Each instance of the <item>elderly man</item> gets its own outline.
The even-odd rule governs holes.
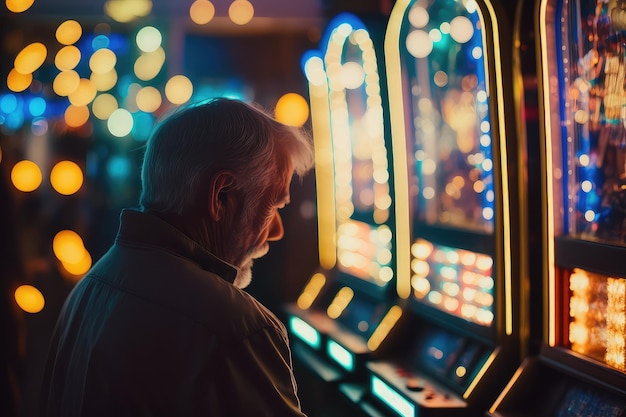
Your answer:
[[[304,175],[314,163],[311,141],[299,130],[281,124],[256,107],[236,100],[218,99],[176,112],[159,125],[148,142],[143,163],[140,208],[122,210],[119,232],[111,248],[75,287],[64,305],[53,337],[43,383],[42,415],[52,416],[302,416],[293,375],[286,331],[277,317],[242,289],[250,283],[253,260],[267,254],[270,242],[283,237],[283,224],[278,210],[288,204],[292,175]]]

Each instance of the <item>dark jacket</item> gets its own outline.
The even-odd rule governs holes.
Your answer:
[[[52,341],[43,381],[42,414],[46,416],[281,416],[303,416],[296,393],[286,330],[276,317],[250,295],[232,285],[236,269],[212,255],[169,224],[152,215],[133,210],[123,210],[118,234],[114,244],[72,291],[61,312]]]

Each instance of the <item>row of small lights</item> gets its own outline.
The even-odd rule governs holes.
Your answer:
[[[152,0],[107,0],[104,6],[104,13],[116,21],[122,23],[128,23],[137,19],[148,16],[152,10]],[[244,25],[250,22],[254,15],[254,8],[252,4],[249,0],[234,0],[229,7],[228,14],[232,22],[238,25]],[[198,24],[205,24],[210,22],[215,16],[215,5],[209,0],[195,0],[190,7],[189,14],[192,21]],[[6,0],[6,6],[8,10],[14,13],[21,13],[26,11],[33,5],[35,0]]]
[[[76,43],[81,38],[83,31],[78,21],[68,20],[58,25],[55,35],[61,47],[55,56],[55,65],[59,72],[54,80],[52,88],[56,94],[69,100],[63,119],[69,128],[79,128],[88,122],[90,115],[88,104],[95,118],[107,121],[107,126],[112,136],[123,137],[131,133],[133,121],[131,111],[119,107],[116,98],[107,92],[115,86],[118,79],[115,67],[117,60],[115,53],[108,47],[108,39],[103,34],[98,46],[94,45],[94,52],[89,58],[89,67],[92,72],[90,78],[81,78],[75,70],[82,57]],[[92,259],[81,237],[73,230],[61,230],[54,237],[52,247],[55,256],[62,266],[61,271],[64,277],[74,282],[81,278],[91,266]],[[135,41],[142,54],[135,60],[134,70],[135,76],[142,81],[149,81],[156,77],[165,61],[165,53],[161,45],[162,37],[158,29],[147,25],[137,32]],[[43,65],[49,50],[41,41],[25,46],[15,57],[14,66],[7,77],[7,87],[16,94],[22,93],[32,86],[35,72]],[[49,177],[50,184],[57,193],[65,196],[77,193],[85,180],[82,170],[74,161],[65,160],[53,165]],[[282,123],[298,127],[304,125],[308,119],[309,112],[307,100],[296,93],[286,93],[277,101],[274,111],[275,118]],[[107,0],[104,12],[116,21],[125,23],[150,14],[152,3],[147,0]],[[11,181],[17,190],[27,193],[37,190],[43,182],[43,171],[34,161],[23,160],[16,163],[11,170]],[[128,88],[134,102],[126,105],[150,114],[157,111],[162,104],[161,93],[154,87],[135,84]],[[186,76],[180,74],[169,78],[164,89],[165,97],[174,105],[184,104],[192,97],[193,85]],[[45,307],[44,295],[33,285],[20,285],[15,292],[16,303],[26,312],[37,313]],[[241,25],[248,23],[254,15],[252,4],[246,0],[234,0],[229,9],[229,16],[234,23]],[[191,6],[189,13],[192,20],[199,25],[207,23],[214,17],[215,11],[213,4],[207,0],[196,0]],[[7,10],[16,13],[26,12],[33,4],[35,0],[6,0]],[[15,96],[6,95],[1,98],[9,108],[15,100]],[[35,120],[32,127],[41,126],[41,120]],[[3,157],[0,148],[0,163]]]

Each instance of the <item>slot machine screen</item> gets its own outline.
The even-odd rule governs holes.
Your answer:
[[[385,127],[377,55],[372,38],[366,27],[355,15],[341,14],[330,23],[325,45],[324,64],[328,85],[328,103],[334,176],[333,180],[334,188],[337,268],[341,273],[358,279],[379,288],[385,288],[394,277],[392,262],[392,231],[390,227],[392,203],[390,191],[391,182],[385,136]]]
[[[556,267],[550,274],[553,301],[550,308],[550,344],[564,347],[622,372],[626,372],[626,356],[624,348],[626,340],[626,274],[617,253],[626,246],[626,93],[624,86],[626,71],[625,45],[626,41],[626,9],[621,1],[613,2],[581,0],[556,2],[547,9],[554,15],[547,22],[546,33],[552,34],[547,49],[555,54],[557,60],[547,61],[546,70],[550,77],[550,90],[560,92],[544,99],[549,104],[547,138],[548,159],[549,213],[553,220],[551,232],[554,243],[553,253]]]
[[[404,56],[412,118],[407,127],[409,155],[411,169],[409,186],[412,209],[411,283],[414,300],[483,327],[490,327],[494,321],[494,254],[488,248],[494,232],[495,204],[493,145],[488,82],[486,74],[483,25],[475,3],[445,0],[434,2],[414,1],[410,7],[407,21],[402,29],[401,39],[405,39]],[[431,232],[436,229],[457,230],[466,235],[472,234],[471,243],[462,243],[451,234],[451,239],[441,238],[445,233]]]

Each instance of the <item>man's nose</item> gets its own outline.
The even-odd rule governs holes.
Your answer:
[[[269,231],[267,241],[277,241],[281,239],[284,235],[284,229],[282,219],[279,213],[277,211],[273,217],[269,227]]]

